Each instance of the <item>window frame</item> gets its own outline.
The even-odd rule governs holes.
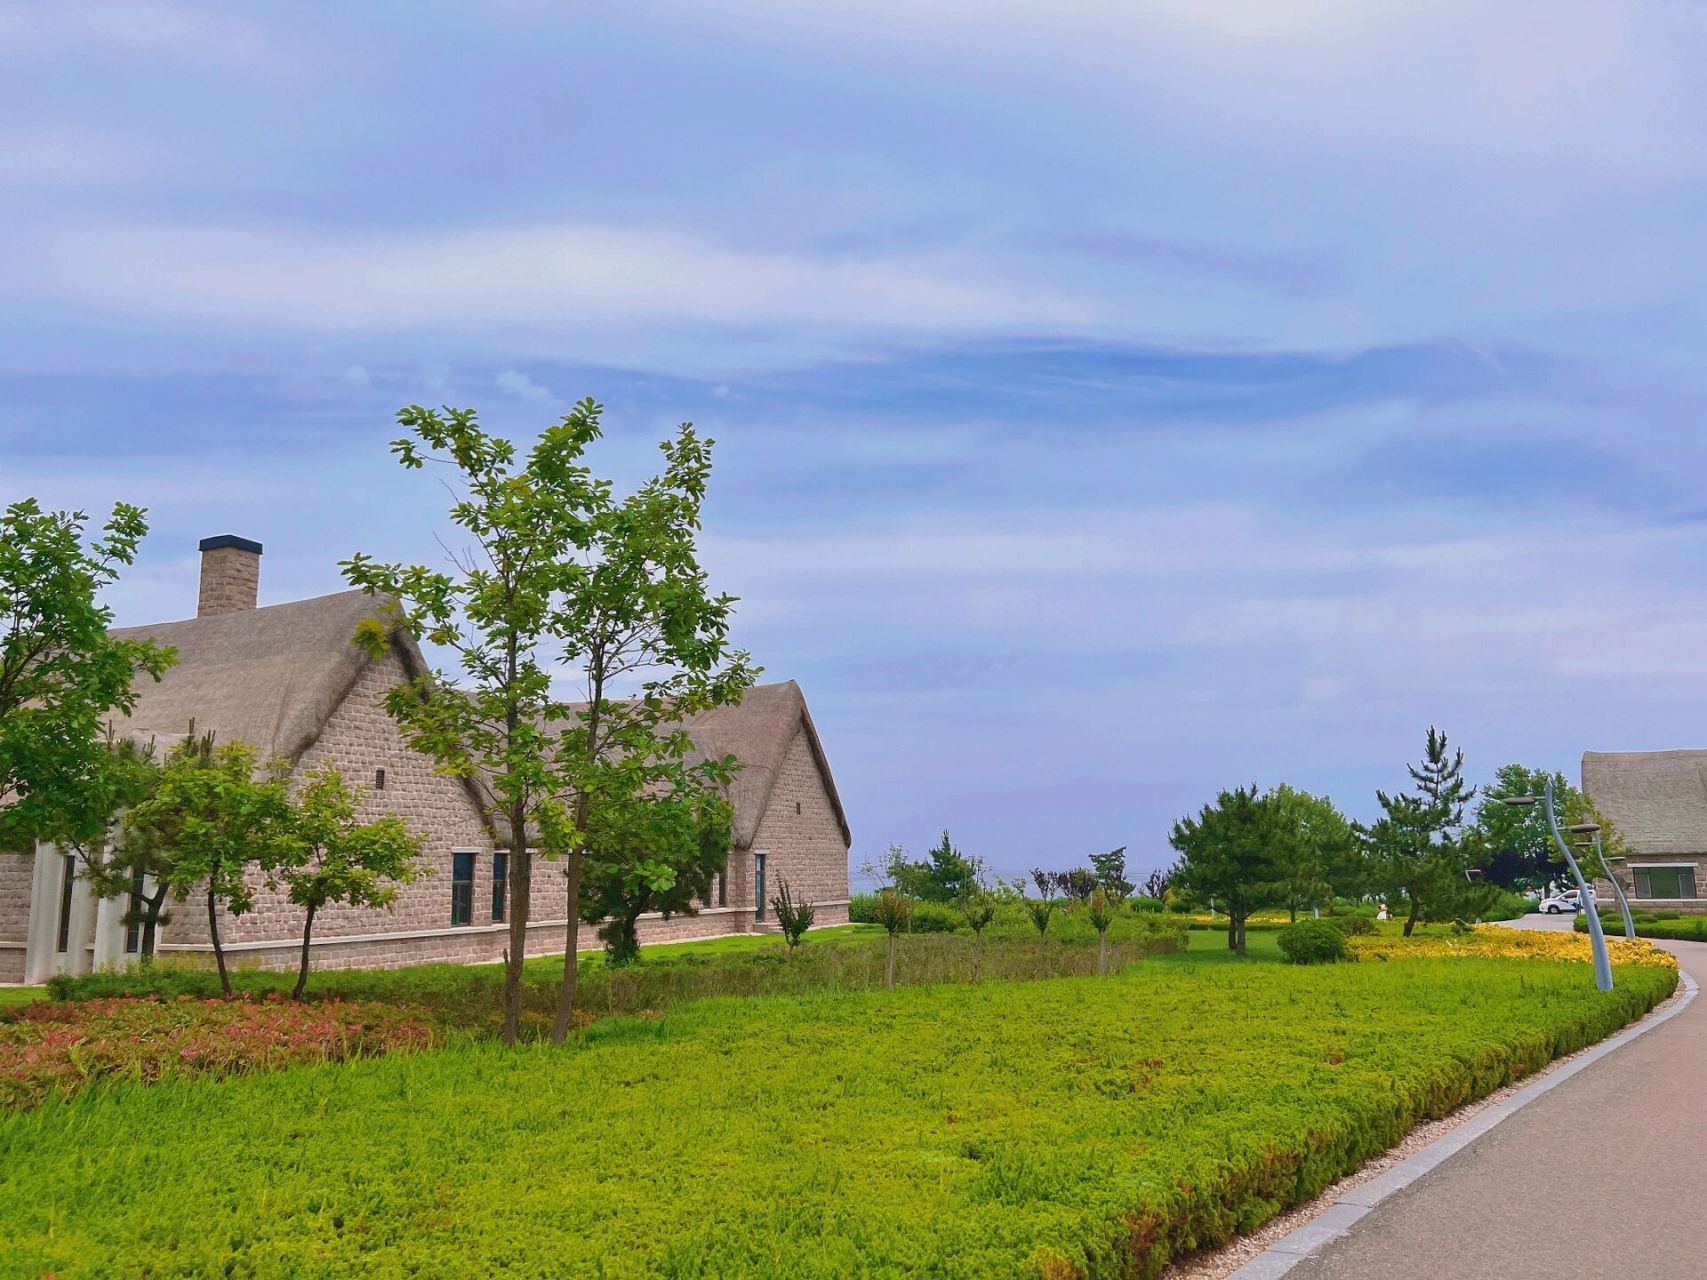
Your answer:
[[[472,925],[472,906],[477,852],[472,850],[452,850],[451,911],[450,922],[452,927],[467,927]],[[467,872],[466,877],[459,874],[465,867]]]
[[[507,917],[507,900],[509,849],[493,850],[493,869],[491,899],[491,920],[495,923],[503,923]]]

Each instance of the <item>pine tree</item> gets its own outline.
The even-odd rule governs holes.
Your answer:
[[[1406,766],[1415,786],[1414,792],[1391,795],[1378,789],[1377,798],[1384,816],[1362,833],[1378,870],[1376,875],[1391,898],[1403,897],[1409,906],[1403,934],[1410,937],[1418,920],[1451,918],[1456,913],[1474,911],[1477,892],[1466,875],[1480,853],[1481,843],[1475,831],[1464,828],[1465,809],[1477,792],[1463,780],[1463,751],[1451,751],[1446,734],[1430,726],[1422,763]]]

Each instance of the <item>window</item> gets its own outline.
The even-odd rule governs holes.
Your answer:
[[[64,856],[64,861],[57,934],[56,951],[62,953],[69,951],[69,942],[73,893],[75,878],[75,862],[71,856]]]
[[[491,918],[495,923],[505,920],[508,851],[496,851],[493,856],[493,878],[491,904]]]
[[[718,873],[717,880],[717,905],[721,907],[727,907],[727,871]]]
[[[144,873],[139,869],[133,872],[130,890],[130,900],[127,919],[124,950],[128,954],[139,953],[142,924],[145,910],[144,898],[146,889]]]
[[[377,792],[385,790],[386,776],[386,772],[384,768],[380,768],[375,770],[375,777],[374,788]]]
[[[1694,867],[1689,865],[1673,866],[1636,866],[1632,868],[1635,882],[1635,897],[1640,898],[1667,899],[1696,899],[1697,893]]]
[[[766,853],[760,852],[754,854],[755,919],[762,922],[766,917],[765,894],[765,875]]]
[[[451,922],[453,926],[471,924],[475,854],[471,852],[454,852],[453,859]]]

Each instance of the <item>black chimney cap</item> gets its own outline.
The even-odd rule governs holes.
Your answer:
[[[232,534],[224,534],[205,538],[200,541],[198,550],[202,552],[218,549],[233,548],[248,552],[258,556],[264,552],[261,543]]]

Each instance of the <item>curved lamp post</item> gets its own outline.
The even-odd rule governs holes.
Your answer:
[[[1544,807],[1554,839],[1577,883],[1581,902],[1586,913],[1593,955],[1596,987],[1604,992],[1614,988],[1608,951],[1591,890],[1584,877],[1578,864],[1562,834],[1555,805],[1553,780],[1549,778],[1541,802]],[[1532,795],[1502,798],[1503,803],[1516,807],[1534,806],[1539,799]],[[1578,824],[1571,829],[1584,833],[1598,832],[1598,826],[1591,824]]]
[[[1620,909],[1626,938],[1632,940],[1636,938],[1633,920],[1627,897],[1619,881],[1606,861],[1598,826],[1594,824],[1579,824],[1566,829],[1576,832],[1579,828],[1585,828],[1585,833],[1593,835],[1593,845],[1579,844],[1579,848],[1586,849],[1592,847],[1596,855],[1597,863],[1606,870],[1608,879],[1612,886]]]

